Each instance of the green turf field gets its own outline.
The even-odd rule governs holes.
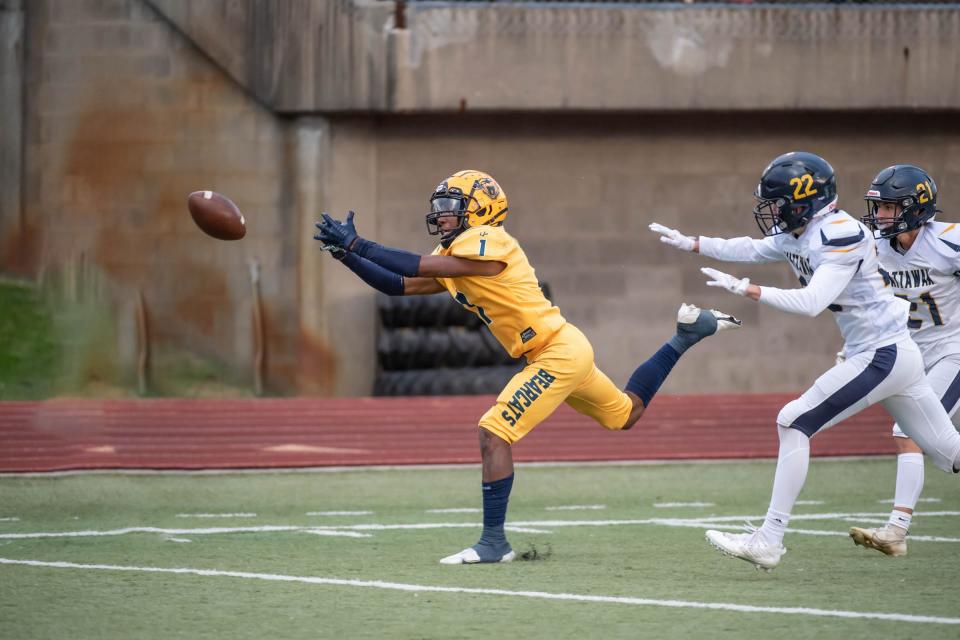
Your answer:
[[[507,523],[520,529],[509,534],[517,551],[537,550],[539,559],[503,565],[447,567],[436,560],[476,541],[480,513],[444,511],[479,507],[478,469],[425,469],[218,475],[99,475],[0,478],[0,555],[1,559],[69,563],[58,567],[0,563],[0,627],[3,638],[317,638],[586,638],[635,637],[788,638],[865,637],[958,638],[960,627],[960,479],[927,467],[927,489],[913,525],[909,556],[895,559],[855,547],[844,534],[850,524],[884,520],[889,510],[895,467],[891,460],[814,462],[802,498],[791,527],[808,533],[789,533],[784,563],[769,575],[716,552],[704,541],[703,530],[716,524],[735,526],[747,515],[758,525],[767,506],[773,463],[519,468]],[[877,619],[873,614],[898,614],[894,619]],[[790,614],[767,609],[803,608]],[[847,513],[877,514],[847,519]]]

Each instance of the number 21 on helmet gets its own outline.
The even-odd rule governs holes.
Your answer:
[[[864,198],[867,204],[867,215],[861,218],[862,222],[875,231],[876,236],[880,238],[888,238],[904,232],[919,228],[935,216],[938,192],[937,185],[927,172],[915,165],[894,165],[881,170],[874,179]],[[895,206],[883,211],[882,204],[890,204]]]

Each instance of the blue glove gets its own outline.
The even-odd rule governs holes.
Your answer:
[[[323,221],[315,224],[320,232],[329,242],[344,249],[349,250],[358,236],[353,221],[355,214],[353,211],[348,211],[346,222],[342,223],[333,219],[327,213],[322,213]]]
[[[343,260],[347,253],[344,248],[336,244],[336,239],[329,235],[320,227],[320,223],[317,223],[318,231],[314,234],[314,239],[321,242],[321,250],[329,252],[336,260]]]

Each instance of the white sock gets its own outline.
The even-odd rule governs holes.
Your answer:
[[[917,503],[924,484],[924,459],[922,453],[903,453],[898,455],[897,462],[897,476],[894,502],[895,506],[904,507],[913,510]]]
[[[913,452],[899,454],[897,460],[897,473],[894,506],[907,508],[913,511],[915,508],[924,484],[924,463],[923,454]],[[910,514],[895,508],[888,523],[908,530],[912,517]]]
[[[895,509],[892,511],[888,522],[888,526],[893,526],[898,527],[908,532],[912,518],[912,514]]]
[[[760,530],[760,534],[767,543],[773,545],[781,545],[794,504],[804,485],[809,463],[809,438],[799,430],[778,426],[780,445],[771,501],[764,523]]]

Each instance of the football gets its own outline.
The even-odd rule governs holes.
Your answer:
[[[237,206],[230,199],[223,195],[212,191],[193,191],[188,198],[188,208],[193,219],[199,228],[212,237],[223,240],[238,240],[245,236],[246,230],[244,217]]]

